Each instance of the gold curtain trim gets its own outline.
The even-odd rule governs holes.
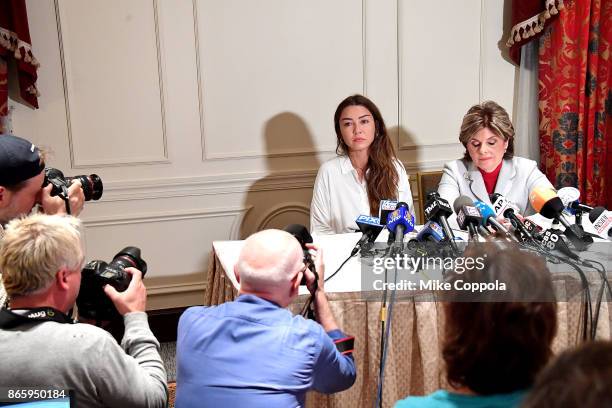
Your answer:
[[[16,33],[6,29],[0,27],[0,45],[13,53],[15,59],[21,60],[22,56],[21,53],[21,49],[25,50],[24,51],[24,62],[28,63],[37,68],[41,65],[40,64],[33,54],[31,45],[30,44],[19,39]]]
[[[506,47],[510,47],[522,40],[525,40],[541,32],[547,20],[548,20],[553,16],[559,13],[564,7],[563,0],[546,0],[545,5],[545,10],[538,14],[513,26],[510,32],[509,37],[506,43]]]

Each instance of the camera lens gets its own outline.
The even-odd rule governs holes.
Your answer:
[[[103,184],[101,178],[96,174],[92,174],[88,176],[84,175],[79,175],[72,177],[66,177],[66,180],[70,183],[71,180],[75,179],[80,181],[83,190],[85,201],[95,200],[99,200],[101,198],[103,191]]]
[[[130,246],[124,248],[114,256],[113,260],[109,263],[98,260],[91,261],[86,264],[82,271],[81,287],[76,301],[79,309],[79,314],[87,318],[101,320],[111,320],[120,317],[114,305],[104,292],[103,287],[108,284],[115,288],[117,291],[122,292],[127,289],[131,280],[131,275],[123,270],[128,267],[134,267],[141,270],[143,277],[147,270],[147,264],[141,257],[141,252],[139,248]]]
[[[141,258],[141,252],[139,248],[130,246],[131,247],[126,247],[119,252],[115,256],[111,262],[110,265],[116,266],[121,269],[129,267],[133,267],[140,270],[144,276],[147,271],[147,265],[145,261]]]

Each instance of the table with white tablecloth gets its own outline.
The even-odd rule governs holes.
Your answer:
[[[446,387],[444,365],[441,355],[443,326],[442,304],[434,301],[421,301],[405,297],[394,305],[386,362],[383,395],[384,406],[392,406],[394,402],[408,395],[422,395]],[[355,358],[358,376],[353,388],[330,396],[312,392],[308,394],[307,407],[372,407],[375,402],[380,360],[380,328],[381,294],[374,294],[374,298],[365,296],[361,289],[361,259],[357,256],[350,259],[338,273],[325,286],[333,313],[343,331],[355,336]],[[233,272],[243,241],[214,241],[208,272],[208,281],[205,299],[205,305],[214,305],[233,300],[237,295],[239,286]],[[554,351],[559,352],[580,343],[584,308],[579,298],[558,302],[558,332],[553,344]],[[327,276],[333,273],[347,257],[362,234],[354,233],[315,237],[323,251]],[[611,317],[609,310],[610,303],[603,302],[596,336],[607,339],[611,338]],[[306,288],[301,288],[300,296],[289,309],[298,313],[307,298]],[[568,281],[564,278],[553,276],[557,292],[564,291]],[[578,278],[571,278],[569,284],[579,284]]]

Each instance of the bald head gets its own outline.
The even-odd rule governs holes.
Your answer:
[[[255,233],[246,240],[236,265],[236,271],[240,277],[241,286],[253,291],[285,290],[289,286],[291,281],[302,267],[303,253],[300,245],[295,237],[284,231],[271,229]]]

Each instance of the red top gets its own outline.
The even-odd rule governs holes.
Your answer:
[[[492,172],[488,173],[483,170],[478,168],[483,178],[486,189],[488,194],[492,194],[494,192],[496,184],[503,162],[503,159],[500,163]]]

